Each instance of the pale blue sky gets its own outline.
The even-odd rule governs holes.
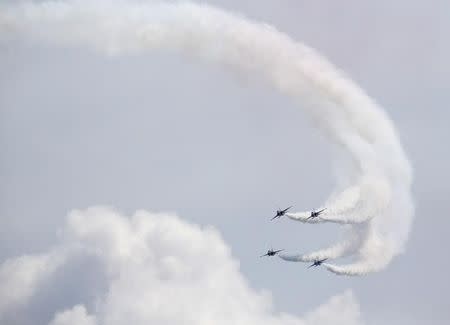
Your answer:
[[[450,290],[448,252],[449,240],[448,198],[450,194],[447,169],[450,164],[448,114],[450,75],[448,32],[450,28],[450,4],[446,1],[377,1],[370,4],[359,1],[245,1],[206,1],[275,25],[280,30],[318,49],[335,64],[342,68],[382,105],[393,119],[415,168],[414,192],[417,212],[407,252],[396,259],[386,271],[361,278],[337,277],[322,270],[306,270],[303,265],[284,263],[278,260],[261,260],[256,257],[271,245],[304,252],[330,242],[339,233],[333,224],[314,227],[281,220],[275,223],[267,222],[276,208],[291,205],[301,210],[316,207],[332,188],[329,147],[317,132],[309,126],[302,113],[292,102],[254,79],[237,78],[222,68],[166,53],[109,58],[81,49],[60,49],[34,45],[8,45],[0,47],[0,207],[0,260],[16,255],[41,251],[55,242],[57,229],[70,209],[102,204],[111,205],[128,212],[143,208],[153,211],[171,210],[188,220],[217,227],[240,261],[242,271],[253,287],[272,290],[277,310],[299,314],[309,310],[334,294],[351,287],[360,301],[367,324],[427,324],[446,324],[450,318],[447,295]]]

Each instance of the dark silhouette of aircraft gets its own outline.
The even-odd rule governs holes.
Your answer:
[[[327,258],[321,260],[317,260],[312,263],[314,264],[311,264],[308,268],[320,266],[323,262],[327,260]]]
[[[273,249],[269,249],[267,253],[263,255],[259,256],[261,257],[268,256],[273,256],[282,251],[283,251],[283,249],[274,251]]]
[[[327,209],[325,207],[324,209],[317,211],[312,211],[310,215],[306,220],[313,219],[317,217],[321,214],[323,214],[321,213]]]
[[[279,217],[284,216],[287,211],[291,208],[293,207],[291,206],[283,210],[278,210],[277,209],[276,214],[271,220],[273,220],[277,218],[281,218]]]

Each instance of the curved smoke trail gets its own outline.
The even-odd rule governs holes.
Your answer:
[[[299,261],[310,261],[319,258],[337,258],[354,254],[357,258],[355,263],[340,266],[327,264],[327,269],[338,274],[357,275],[378,270],[386,266],[393,257],[401,251],[407,239],[413,214],[413,207],[410,190],[412,175],[411,166],[402,148],[393,125],[383,110],[361,89],[314,50],[293,40],[269,25],[252,21],[237,15],[204,5],[189,3],[160,3],[146,4],[117,2],[113,3],[80,1],[32,3],[3,7],[0,13],[0,39],[12,40],[20,38],[74,46],[88,46],[108,54],[134,53],[161,48],[175,50],[183,53],[219,63],[246,73],[256,73],[280,91],[296,99],[315,124],[344,155],[345,162],[339,161],[337,189],[323,205],[327,210],[319,218],[307,220],[308,213],[287,214],[289,218],[303,222],[331,222],[349,225],[348,233],[345,240],[323,250],[305,255],[280,255],[284,260]]]

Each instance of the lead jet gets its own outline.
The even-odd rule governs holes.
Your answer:
[[[311,264],[308,268],[320,266],[323,262],[327,260],[327,258],[321,260],[317,260],[312,263],[314,264]]]
[[[269,249],[267,253],[263,255],[259,256],[261,257],[268,256],[273,256],[277,254],[282,251],[283,251],[283,249],[274,251],[273,249]]]
[[[277,218],[281,218],[279,217],[284,216],[287,211],[291,208],[293,207],[291,206],[283,210],[278,210],[277,209],[276,214],[271,220],[273,220]]]
[[[323,209],[318,211],[312,211],[310,215],[306,220],[317,218],[318,216],[322,214],[322,212],[326,210],[326,208]]]

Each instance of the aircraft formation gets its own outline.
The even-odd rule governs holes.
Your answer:
[[[324,208],[320,210],[315,210],[311,211],[310,216],[305,220],[309,220],[314,219],[320,216],[326,209],[327,208]],[[280,218],[286,214],[288,210],[292,208],[292,206],[289,206],[289,207],[283,210],[277,210],[275,215],[270,219],[273,220],[279,218]],[[277,250],[273,250],[272,248],[268,250],[266,254],[260,256],[260,257],[264,257],[266,256],[271,257],[276,255],[280,252],[284,250],[284,249]],[[314,260],[312,264],[308,266],[308,268],[315,267],[322,265],[327,259],[327,258],[323,259],[320,259]]]

